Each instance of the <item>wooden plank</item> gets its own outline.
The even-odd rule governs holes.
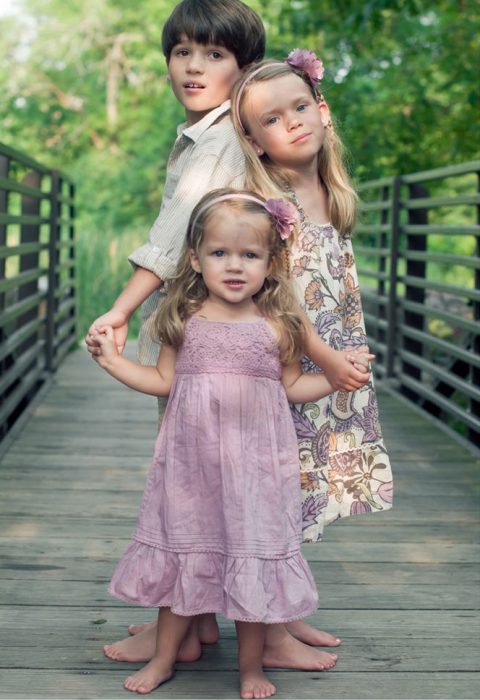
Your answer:
[[[450,698],[463,699],[478,699],[480,691],[475,673],[463,672],[423,672],[375,673],[374,680],[369,672],[344,673],[334,669],[326,673],[311,673],[275,671],[269,672],[269,677],[278,688],[276,699],[316,700],[320,698],[333,700],[349,698],[360,700],[385,700],[389,698],[400,700],[411,700],[415,698],[430,700]],[[49,669],[43,670],[33,669],[3,670],[0,698],[49,698],[81,698],[85,700],[117,700],[125,695],[121,682],[133,669],[118,670],[114,668],[101,671],[86,669],[82,671]],[[176,674],[175,679],[155,690],[154,697],[172,700],[176,698],[217,699],[238,698],[238,676],[236,672],[226,672],[196,671],[193,684],[190,671],[179,669]]]
[[[346,561],[351,562],[382,562],[446,563],[459,563],[478,562],[480,545],[474,544],[459,544],[419,543],[415,545],[408,543],[386,543],[364,542],[360,547],[356,542],[342,542],[335,543],[324,542],[317,545],[313,544],[305,545],[304,551],[310,562]],[[103,557],[107,561],[115,561],[129,542],[131,538],[99,539],[94,540],[79,536],[70,536],[64,539],[50,539],[43,536],[40,541],[36,539],[22,541],[22,556],[31,559],[41,557],[45,554],[54,559],[62,559],[72,554],[72,548],[88,557],[95,554]],[[2,538],[1,554],[11,557],[18,554],[18,545],[16,541],[11,542],[6,538]]]
[[[387,585],[394,581],[396,585],[410,585],[453,586],[474,585],[480,582],[480,567],[475,563],[458,564],[383,562],[380,567],[376,562],[338,562],[330,561],[326,567],[323,562],[311,562],[310,567],[316,580],[323,599],[323,584],[334,584],[338,586],[340,581],[349,584],[363,585],[368,584]],[[4,556],[0,558],[1,579],[5,581],[18,580],[41,582],[52,580],[59,581],[101,581],[106,585],[113,569],[114,562],[108,562],[108,567],[103,556],[92,556],[88,558],[80,556],[62,557],[61,562],[47,554],[34,561],[27,557],[15,556]]]
[[[349,582],[343,581],[341,586],[336,583],[323,583],[319,585],[320,603],[322,609],[341,609],[347,605],[352,609],[359,609],[436,610],[477,610],[479,606],[478,587],[464,582],[461,587],[447,584],[436,584],[433,580],[426,584],[399,584],[390,582],[380,585],[372,583]],[[118,607],[118,601],[108,594],[106,581],[69,581],[67,587],[64,581],[52,580],[42,580],[41,586],[33,585],[31,580],[12,579],[0,581],[0,599],[3,605],[17,605],[34,606],[49,605],[53,602],[59,606],[71,606],[73,601],[78,605],[96,604],[105,607]],[[102,574],[109,577],[113,573],[114,567],[113,562],[111,566],[102,565]]]
[[[377,543],[385,542],[426,543],[433,541],[439,544],[456,543],[470,543],[475,539],[480,539],[472,527],[465,527],[463,521],[445,523],[440,519],[436,521],[419,523],[413,519],[402,522],[379,514],[376,518],[366,517],[345,518],[327,527],[324,532],[324,544],[339,541],[369,542],[374,538]],[[36,536],[61,539],[80,532],[87,538],[91,539],[119,537],[123,539],[130,537],[134,527],[136,512],[129,519],[124,515],[113,516],[107,512],[101,516],[86,519],[78,517],[74,514],[64,518],[61,531],[58,526],[58,517],[49,513],[42,516],[33,516],[28,514],[12,516],[0,514],[0,549],[2,542],[2,537],[11,540],[15,538],[19,540]],[[379,528],[379,516],[383,520]],[[308,556],[308,545],[305,550]]]
[[[452,671],[473,672],[477,669],[480,643],[474,640],[463,651],[460,659],[450,656],[442,657],[443,642],[433,639],[418,638],[399,642],[391,639],[379,640],[363,638],[346,639],[337,650],[339,658],[336,670],[340,673],[368,673],[387,672],[392,669],[397,673],[411,671],[413,662],[417,672],[445,672]],[[60,669],[79,670],[115,671],[121,669],[127,674],[130,668],[137,668],[140,664],[118,664],[104,657],[102,648],[104,643],[110,643],[112,633],[123,634],[120,630],[109,630],[105,624],[102,629],[98,629],[93,636],[82,640],[80,649],[77,636],[75,645],[71,638],[71,629],[62,629],[48,634],[48,647],[36,648],[41,639],[32,639],[28,632],[16,635],[13,642],[0,646],[2,653],[2,668],[24,669],[26,655],[32,655],[31,668],[50,668],[53,649],[57,659],[55,667]],[[204,645],[201,657],[196,663],[181,663],[178,669],[195,672],[235,671],[237,667],[237,647],[232,628],[231,636],[222,638],[221,642],[215,645]]]

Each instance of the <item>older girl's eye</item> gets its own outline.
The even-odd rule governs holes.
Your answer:
[[[216,250],[212,252],[212,255],[215,257],[222,257],[224,255],[224,251],[222,250]]]
[[[247,259],[256,259],[257,257],[256,253],[252,252],[248,251],[250,252],[246,252],[245,257],[246,255]]]
[[[274,116],[273,116],[266,118],[265,124],[266,126],[270,126],[275,124],[278,120],[278,118]]]
[[[308,106],[306,103],[302,103],[297,106],[297,111],[303,112]]]

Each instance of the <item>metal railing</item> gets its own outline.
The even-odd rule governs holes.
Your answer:
[[[6,434],[40,388],[55,370],[76,339],[74,207],[74,186],[70,179],[61,172],[47,168],[26,155],[0,143],[0,439]]]
[[[479,184],[480,162],[471,162],[439,169],[361,183],[359,190],[363,201],[361,219],[354,238],[368,334],[372,351],[376,353],[376,372],[392,387],[475,444],[480,446],[480,203]]]

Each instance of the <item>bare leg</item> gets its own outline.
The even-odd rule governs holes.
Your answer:
[[[334,654],[319,650],[302,642],[291,635],[288,630],[286,625],[280,624],[266,625],[265,645],[262,658],[264,666],[272,668],[290,668],[302,670],[312,670],[321,671],[329,669],[335,666],[338,656]]]
[[[315,646],[335,647],[341,645],[341,639],[335,637],[327,632],[317,629],[303,620],[298,620],[286,624],[287,629],[291,635],[302,642]]]
[[[199,642],[202,644],[213,644],[217,642],[219,638],[219,630],[215,614],[211,613],[198,615],[198,620]],[[157,621],[152,621],[138,625],[129,625],[128,630],[129,634],[133,636],[152,628],[156,627]]]
[[[266,625],[255,623],[249,623],[236,621],[236,625],[238,642],[238,653],[240,677],[240,697],[245,699],[262,698],[270,697],[276,693],[276,688],[268,679],[263,671],[262,662],[262,654],[265,638],[265,631]]]
[[[153,656],[155,652],[157,629],[157,622],[153,622],[146,624],[144,629],[133,636],[128,637],[109,645],[104,645],[103,649],[106,656],[117,661],[138,663],[141,662],[148,662]],[[180,646],[176,660],[179,662],[192,662],[197,660],[201,655],[201,648],[198,628],[199,620],[194,618]]]
[[[141,669],[136,673],[126,678],[123,685],[126,689],[139,694],[148,694],[157,687],[171,678],[174,672],[174,666],[180,645],[190,625],[192,618],[175,615],[169,608],[160,608],[159,613],[159,621],[155,653],[151,660]]]

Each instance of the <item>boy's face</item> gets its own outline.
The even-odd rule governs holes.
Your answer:
[[[173,92],[185,109],[187,122],[190,126],[198,121],[209,112],[221,104],[230,97],[231,89],[241,74],[235,55],[222,46],[200,44],[189,39],[186,35],[182,35],[180,43],[173,47],[168,66],[168,76],[172,84]]]

